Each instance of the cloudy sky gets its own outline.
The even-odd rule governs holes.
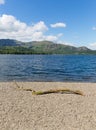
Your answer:
[[[6,38],[19,40],[22,41],[38,41],[47,40],[55,42],[64,44],[68,44],[76,46],[86,46],[93,49],[96,49],[96,0],[0,0],[0,39],[6,39]]]

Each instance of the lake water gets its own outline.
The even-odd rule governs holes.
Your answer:
[[[0,55],[0,81],[14,81],[12,80],[21,81],[63,81],[68,82],[75,81],[80,82],[78,81],[85,82],[96,82],[96,56],[94,55]]]

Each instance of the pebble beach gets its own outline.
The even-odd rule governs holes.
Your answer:
[[[20,86],[21,89],[18,89],[15,82],[0,82],[0,130],[96,130],[96,83],[92,83],[62,82],[17,82],[18,86]],[[85,95],[83,96],[69,93],[60,94],[62,93],[55,93],[40,95],[32,95],[32,91],[23,91],[25,90],[22,90],[27,88],[32,89],[36,91],[46,91],[52,89],[61,89],[66,88],[73,90],[80,90]]]

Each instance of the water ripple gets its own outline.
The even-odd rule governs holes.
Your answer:
[[[96,82],[96,56],[84,55],[0,55],[0,81],[10,81],[14,80],[21,81],[73,81],[90,82]]]

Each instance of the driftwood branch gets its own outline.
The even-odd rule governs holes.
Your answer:
[[[64,88],[66,89],[58,89],[54,90],[42,91],[36,91],[32,92],[32,94],[37,95],[49,94],[54,93],[58,93],[65,94],[63,93],[68,94],[75,94],[84,96],[83,92],[82,92],[78,90],[72,90],[68,89]]]
[[[41,95],[55,93],[59,93],[64,94],[62,93],[69,94],[75,94],[79,95],[84,96],[83,92],[79,90],[73,90],[65,88],[63,89],[53,89],[45,91],[36,91],[30,88],[25,88],[21,87],[16,83],[18,82],[14,82],[18,89],[26,91],[31,91],[33,95]]]

